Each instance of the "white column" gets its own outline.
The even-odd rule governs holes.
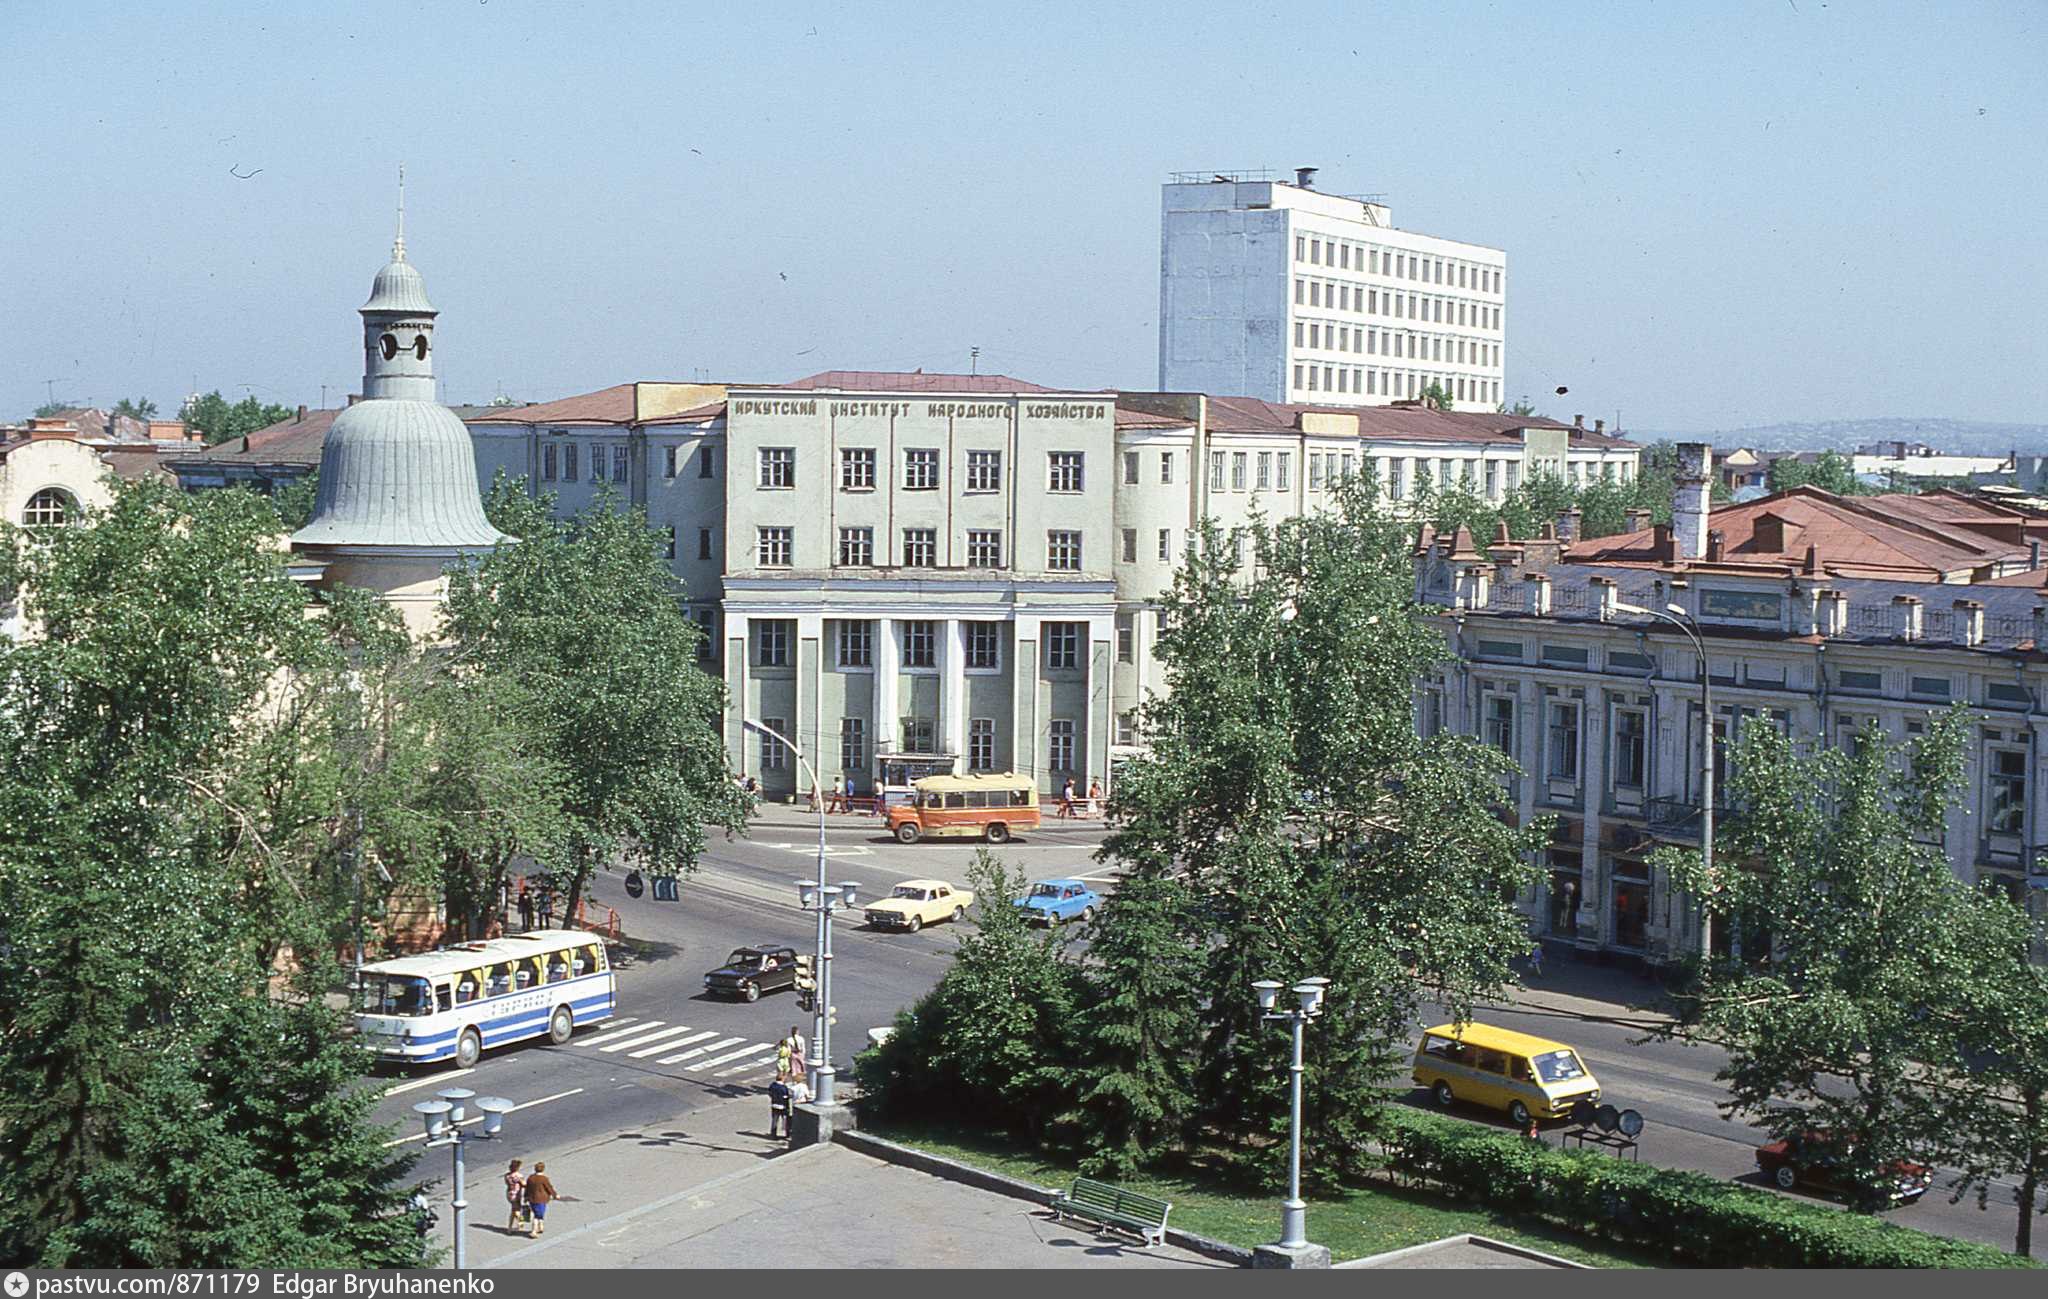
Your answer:
[[[1077,757],[1086,774],[1076,782],[1081,792],[1085,792],[1091,781],[1099,781],[1106,793],[1113,722],[1113,685],[1116,664],[1114,615],[1092,617],[1088,621],[1088,642],[1085,661],[1088,669],[1083,744]],[[1096,648],[1102,646],[1101,666],[1097,667]]]
[[[876,621],[874,664],[874,752],[894,752],[900,746],[900,717],[898,695],[900,672],[900,644],[894,619],[882,618]]]
[[[964,622],[956,618],[944,620],[940,649],[942,680],[939,720],[944,753],[965,756],[967,730],[965,664],[966,651]]]

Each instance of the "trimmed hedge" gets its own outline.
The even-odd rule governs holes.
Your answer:
[[[1930,1235],[1862,1214],[1837,1211],[1694,1172],[1657,1168],[1591,1151],[1567,1151],[1448,1117],[1389,1106],[1383,1143],[1390,1170],[1456,1198],[1543,1220],[1575,1232],[1710,1267],[1941,1268],[1981,1269],[2039,1266],[1988,1245]]]

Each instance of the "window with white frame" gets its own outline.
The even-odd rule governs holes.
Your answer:
[[[970,450],[967,454],[967,476],[966,491],[970,493],[996,492],[1000,490],[1002,452],[996,450]]]
[[[1270,490],[1272,486],[1272,453],[1268,451],[1259,451],[1256,456],[1256,487],[1260,490]]]
[[[1234,452],[1231,456],[1231,491],[1246,491],[1247,483],[1248,452]]]
[[[1084,490],[1084,453],[1077,451],[1054,451],[1048,453],[1048,491],[1063,493],[1078,493]]]
[[[1056,773],[1071,773],[1076,770],[1075,757],[1075,722],[1068,719],[1054,719],[1049,724],[1049,767]]]
[[[1159,481],[1161,485],[1171,485],[1174,480],[1174,462],[1175,456],[1173,450],[1161,451],[1160,458],[1160,472]]]
[[[837,624],[837,664],[842,669],[864,669],[873,667],[874,622],[865,620],[839,620]]]
[[[874,560],[873,528],[869,527],[843,527],[839,529],[838,567],[871,567]]]
[[[2028,761],[2025,748],[1998,742],[1987,746],[1986,765],[1985,825],[1991,833],[2021,835],[2025,828]]]
[[[760,759],[763,772],[785,770],[789,751],[783,742],[775,736],[788,736],[788,721],[781,718],[764,718],[762,724],[765,730],[760,736]],[[766,732],[775,732],[772,736]]]
[[[1123,453],[1124,483],[1128,485],[1137,485],[1140,480],[1140,453],[1136,451],[1128,451]]]
[[[993,718],[974,718],[969,721],[967,765],[970,771],[991,771],[995,769],[995,724]]]
[[[841,449],[841,490],[854,491],[872,490],[876,484],[877,451],[873,448],[851,447]]]
[[[907,668],[932,668],[936,666],[937,623],[929,620],[909,620],[902,623],[902,665]]]
[[[1115,726],[1115,743],[1120,746],[1131,746],[1136,744],[1136,710],[1125,710],[1117,714]]]
[[[1291,453],[1287,451],[1276,452],[1275,477],[1275,489],[1283,492],[1291,490]]]
[[[933,718],[910,717],[901,719],[902,752],[920,754],[936,752],[936,727]]]
[[[1157,558],[1163,562],[1172,562],[1172,543],[1171,538],[1172,530],[1167,528],[1160,528],[1157,534]]]
[[[1617,790],[1642,791],[1647,781],[1648,746],[1647,713],[1641,708],[1625,707],[1616,709],[1613,714],[1612,783]]]
[[[1324,454],[1311,452],[1308,456],[1308,476],[1307,487],[1310,492],[1323,491],[1324,481]]]
[[[841,756],[841,769],[848,772],[859,772],[866,769],[867,760],[866,719],[858,717],[843,717],[840,730]]]
[[[1226,454],[1221,451],[1212,451],[1210,455],[1210,491],[1220,491],[1224,490],[1225,476]]]
[[[936,567],[936,528],[904,528],[902,532],[902,565],[908,567]]]
[[[971,620],[965,624],[966,666],[967,670],[988,671],[997,670],[1000,665],[1001,623]]]
[[[1135,634],[1131,615],[1125,614],[1118,617],[1115,629],[1115,637],[1117,660],[1123,663],[1134,663]]]
[[[1579,775],[1581,706],[1577,701],[1551,700],[1548,704],[1546,761],[1546,774],[1549,779],[1577,781]]]
[[[1082,533],[1077,530],[1048,530],[1047,568],[1052,571],[1080,571],[1082,567]]]
[[[1042,625],[1042,636],[1047,670],[1068,671],[1078,670],[1082,666],[1081,649],[1085,636],[1085,624],[1073,622],[1047,622]]]
[[[789,567],[792,561],[793,541],[793,529],[788,526],[766,526],[757,528],[757,560],[761,567]]]
[[[1002,534],[1000,530],[988,529],[970,529],[967,533],[967,562],[970,567],[983,568],[999,568],[1002,564]]]
[[[911,448],[905,450],[904,479],[903,487],[907,490],[936,490],[939,482],[939,451],[934,448]]]
[[[754,620],[753,625],[755,644],[755,666],[766,668],[779,668],[789,666],[789,644],[792,624],[787,620]]]
[[[1482,718],[1483,742],[1511,758],[1515,756],[1515,698],[1510,695],[1488,693],[1483,697]]]

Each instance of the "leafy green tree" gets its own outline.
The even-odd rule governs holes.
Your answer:
[[[286,405],[261,403],[251,394],[239,402],[230,403],[217,390],[188,402],[181,415],[188,427],[198,430],[207,444],[212,445],[252,433],[292,417],[295,409]]]
[[[1768,492],[1775,494],[1811,484],[1813,480],[1813,468],[1790,453],[1777,456],[1766,468],[1766,487]]]
[[[33,418],[51,418],[74,408],[70,403],[51,401],[37,405],[33,412]]]
[[[1949,1073],[1953,1084],[1945,1090],[1950,1120],[1965,1136],[1955,1199],[1974,1189],[1979,1208],[1987,1207],[1993,1191],[2005,1178],[2017,1183],[2014,1254],[2032,1256],[2033,1218],[2048,1211],[2041,1192],[2048,1181],[2048,968],[2032,959],[2032,949],[2048,937],[2020,906],[1988,890],[1976,898],[1964,947],[1975,958],[1957,982],[1960,994],[1952,1011],[1958,1022],[1958,1051]]]
[[[1444,411],[1449,411],[1453,404],[1453,399],[1449,391],[1440,383],[1432,382],[1425,387],[1419,396],[1422,403],[1426,408]]]
[[[1867,489],[1854,473],[1851,460],[1836,451],[1829,450],[1822,453],[1810,468],[1807,481],[1813,485],[1838,495],[1850,496],[1867,494]]]
[[[295,674],[327,671],[339,653],[326,620],[307,618],[303,590],[287,576],[270,509],[246,493],[185,494],[159,481],[116,484],[112,503],[77,526],[28,537],[9,529],[0,562],[35,634],[0,647],[0,991],[11,1017],[0,1037],[0,1165],[9,1169],[10,1193],[0,1201],[0,1256],[52,1266],[403,1266],[418,1262],[418,1242],[399,1216],[407,1157],[388,1152],[365,1123],[370,1100],[339,1090],[362,1063],[318,998],[331,972],[321,959],[321,930],[296,909],[252,906],[246,873],[222,864],[235,836],[258,836],[246,813],[218,795],[267,733],[265,707]],[[282,863],[270,873],[280,893],[301,887],[295,868]],[[273,866],[260,848],[240,860]]]
[[[1078,969],[1061,958],[1057,934],[1032,932],[1011,900],[1028,888],[1028,877],[980,850],[966,875],[978,901],[970,934],[961,941],[952,966],[932,991],[897,1018],[896,1033],[880,1048],[862,1055],[856,1065],[863,1093],[881,1114],[920,1120],[964,1119],[1005,1128],[1018,1136],[1041,1143],[1051,1139],[1055,1121],[1072,1107],[1075,1009],[1083,990]]]
[[[567,883],[565,915],[572,911],[592,870],[622,860],[662,877],[693,871],[709,826],[742,827],[749,801],[729,776],[720,728],[724,707],[724,685],[697,666],[701,631],[683,612],[684,591],[669,569],[642,509],[625,510],[610,492],[569,521],[553,517],[553,496],[536,499],[500,474],[487,505],[495,524],[517,539],[451,574],[445,630],[456,661],[496,677],[522,682],[528,698],[522,713],[539,737],[539,750],[558,755],[564,789],[560,810],[566,848],[550,864]]]
[[[303,528],[310,522],[317,502],[319,472],[317,467],[310,472],[278,488],[270,498],[282,525],[287,532],[295,532]]]
[[[123,416],[144,421],[154,418],[157,413],[157,405],[150,399],[145,397],[136,399],[123,398],[118,401],[112,412],[117,417]]]
[[[1693,1027],[1729,1052],[1720,1076],[1730,1087],[1724,1109],[1756,1119],[1778,1137],[1829,1129],[1849,1141],[1848,1168],[1874,1184],[1896,1159],[1953,1163],[1964,1144],[1942,1108],[1927,1062],[1949,1058],[1955,974],[1972,962],[1968,895],[1939,846],[1944,813],[1961,781],[1968,727],[1962,715],[1937,717],[1924,735],[1898,746],[1873,727],[1858,736],[1855,748],[1800,754],[1775,727],[1752,720],[1735,745],[1730,793],[1736,812],[1716,839],[1716,877],[1704,877],[1698,853],[1666,849],[1658,857],[1687,892],[1706,899],[1717,924],[1739,923],[1747,940],[1768,934],[1769,960],[1721,961],[1704,972]]]

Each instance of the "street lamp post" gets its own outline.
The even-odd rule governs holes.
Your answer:
[[[416,1103],[412,1108],[421,1115],[428,1136],[427,1149],[448,1146],[452,1150],[453,1172],[451,1195],[453,1245],[453,1265],[458,1271],[466,1268],[466,1209],[464,1146],[468,1140],[493,1140],[502,1128],[503,1115],[513,1110],[513,1102],[500,1097],[489,1096],[478,1098],[473,1090],[450,1086],[437,1092],[438,1099]],[[465,1105],[473,1098],[483,1115],[481,1132],[466,1134],[462,1129],[465,1124],[474,1121],[466,1117]]]
[[[1696,653],[1701,685],[1703,724],[1701,786],[1702,862],[1704,876],[1711,888],[1714,868],[1715,752],[1710,666],[1697,620],[1679,604],[1671,603],[1663,611],[1617,602],[1611,607],[1617,612],[1656,619],[1677,628],[1690,642]],[[1703,962],[1712,959],[1712,916],[1705,899],[1699,899],[1698,953]]]
[[[1325,993],[1330,981],[1326,978],[1315,977],[1302,980],[1288,989],[1297,996],[1297,1008],[1275,1009],[1283,984],[1273,980],[1260,980],[1253,983],[1264,1022],[1289,1022],[1292,1032],[1292,1052],[1290,1068],[1290,1133],[1288,1198],[1283,1202],[1281,1240],[1260,1252],[1255,1261],[1264,1266],[1301,1267],[1328,1266],[1328,1250],[1310,1244],[1306,1237],[1306,1205],[1301,1194],[1301,1148],[1304,1026],[1320,1014]]]
[[[818,814],[816,880],[799,882],[799,900],[803,909],[817,911],[816,954],[818,993],[814,1010],[813,1042],[816,1052],[814,1103],[823,1107],[834,1104],[836,1071],[833,1066],[830,1046],[831,970],[831,915],[834,910],[853,905],[856,885],[832,886],[827,883],[826,814],[820,774],[794,740],[752,719],[743,719],[743,726],[783,745],[794,756],[801,772],[809,772],[813,802]]]

